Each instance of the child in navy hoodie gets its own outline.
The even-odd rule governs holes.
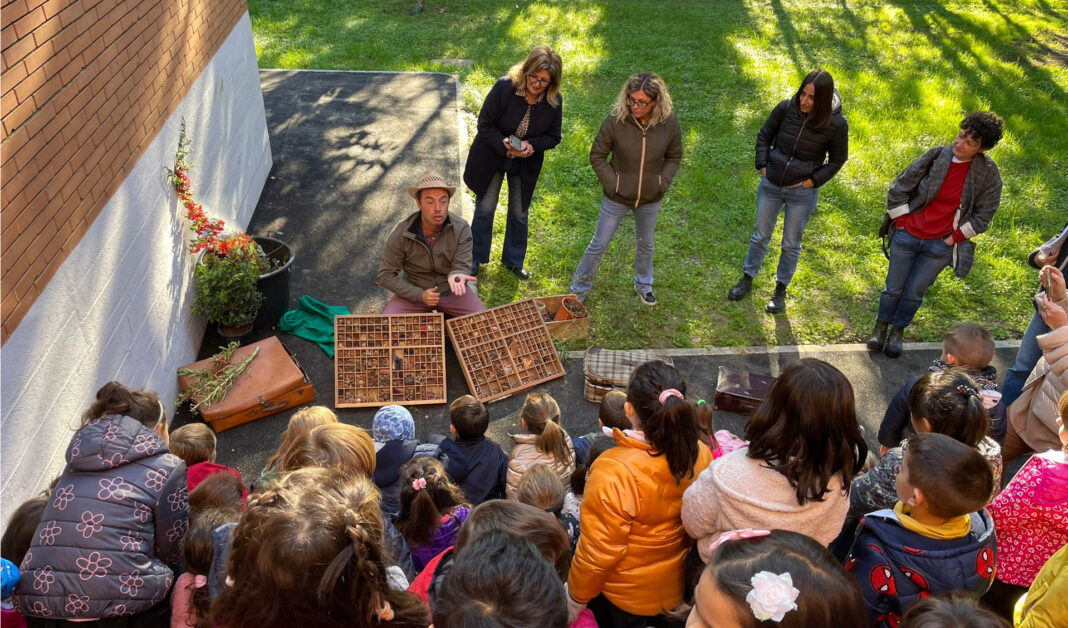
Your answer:
[[[899,500],[893,509],[880,510],[864,516],[845,567],[856,577],[864,596],[871,625],[881,628],[897,626],[906,609],[916,600],[955,590],[969,591],[977,597],[988,591],[996,569],[996,541],[992,520],[984,509],[993,489],[993,473],[986,459],[974,449],[946,435],[935,433],[921,433],[909,438],[897,482]]]
[[[449,408],[450,416],[450,431],[456,441],[439,435],[431,436],[428,442],[440,443],[443,449],[448,445],[459,448],[466,458],[467,474],[459,483],[469,503],[474,506],[490,499],[504,499],[505,493],[508,457],[497,443],[484,437],[490,421],[486,406],[470,395],[465,395],[453,401]]]
[[[409,410],[399,405],[388,405],[379,409],[374,416],[372,428],[372,437],[376,454],[376,463],[373,478],[381,493],[381,505],[384,512],[394,516],[401,512],[401,501],[402,467],[411,460],[418,457],[429,457],[439,460],[451,480],[459,484],[467,475],[467,465],[462,452],[448,443],[443,445],[435,442],[420,443],[415,437],[414,420]]]
[[[990,426],[989,435],[1000,445],[1004,443],[1007,428],[1005,404],[1001,402],[1001,394],[998,389],[998,371],[991,364],[995,349],[995,343],[989,331],[980,325],[972,323],[964,323],[954,327],[943,335],[943,351],[941,357],[929,368],[929,372],[940,372],[952,367],[963,371],[976,382],[983,404],[989,415]],[[922,375],[917,375],[908,380],[891,401],[879,429],[878,439],[882,447],[881,456],[887,449],[899,446],[902,441],[915,433],[910,423],[910,412],[908,401],[910,392]]]

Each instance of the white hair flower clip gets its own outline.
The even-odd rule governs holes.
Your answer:
[[[791,575],[787,572],[780,574],[776,574],[766,571],[761,571],[753,575],[750,582],[753,588],[746,596],[746,600],[757,619],[761,621],[771,619],[777,622],[782,621],[786,613],[798,608],[795,601],[801,592],[793,586]]]

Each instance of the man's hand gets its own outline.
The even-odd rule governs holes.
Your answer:
[[[1064,300],[1066,293],[1066,282],[1063,274],[1057,267],[1048,265],[1040,269],[1040,283],[1045,288],[1051,300],[1057,302]]]
[[[452,294],[459,296],[464,296],[467,290],[466,281],[477,281],[476,277],[470,275],[459,273],[449,274],[449,284]]]
[[[437,306],[440,300],[440,296],[436,287],[432,287],[422,291],[421,300],[425,305],[431,307]]]
[[[802,187],[807,188],[813,188],[814,186],[814,181],[810,178],[805,180],[801,183]]]
[[[759,171],[761,175],[762,176],[766,176],[766,168],[761,168]]]
[[[943,240],[943,242],[948,246],[952,247],[955,245],[955,241],[953,235],[951,234],[952,235],[946,236]]]

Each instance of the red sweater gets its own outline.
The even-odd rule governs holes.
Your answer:
[[[212,462],[201,462],[188,467],[187,472],[187,488],[190,493],[207,477],[215,473],[224,472],[234,475],[238,478],[242,479],[240,473],[236,470],[232,468]],[[243,486],[242,497],[242,506],[249,494],[247,487]]]
[[[940,239],[952,233],[954,241],[958,243],[965,239],[960,230],[953,227],[954,214],[960,205],[962,191],[972,161],[964,162],[953,161],[950,165],[947,174],[937,195],[929,204],[920,211],[907,214],[896,219],[896,227],[905,229],[912,235],[921,239]]]

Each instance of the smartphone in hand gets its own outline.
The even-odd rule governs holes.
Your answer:
[[[508,138],[508,142],[511,148],[516,151],[522,151],[522,142],[519,138],[514,135],[510,135]]]

